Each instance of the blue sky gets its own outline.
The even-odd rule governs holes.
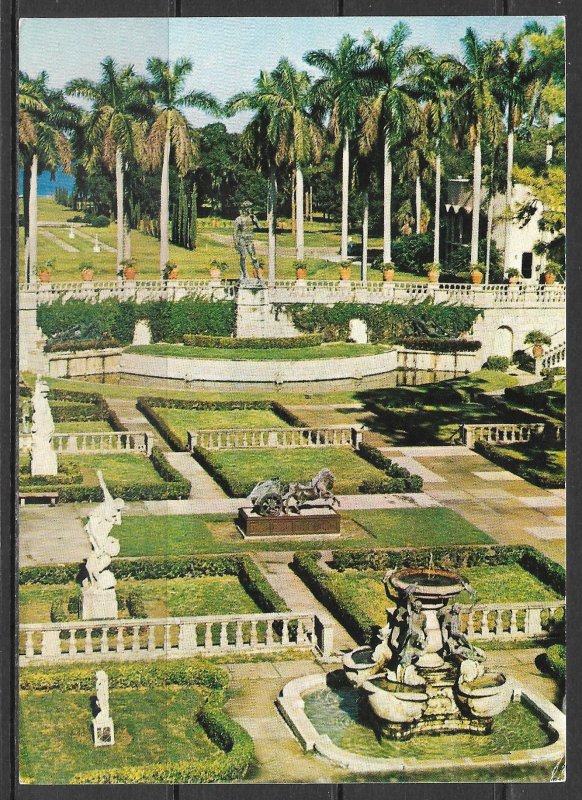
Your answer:
[[[359,39],[366,29],[385,36],[398,19],[406,19],[411,29],[410,43],[429,45],[435,52],[460,54],[459,41],[468,26],[474,27],[482,38],[513,36],[531,17],[449,17],[237,18],[208,17],[204,18],[21,19],[19,43],[20,68],[32,75],[46,68],[51,86],[60,88],[73,77],[98,78],[100,61],[109,54],[121,64],[133,63],[138,72],[145,72],[147,57],[156,56],[173,61],[180,56],[188,56],[195,63],[186,88],[210,91],[222,102],[238,91],[250,88],[261,69],[272,70],[283,55],[299,66],[306,51],[319,48],[334,49],[341,36],[347,32]],[[208,115],[189,109],[186,115],[196,127],[212,120]],[[241,114],[225,123],[231,131],[241,130],[249,116]],[[557,17],[535,17],[550,30],[563,18]]]

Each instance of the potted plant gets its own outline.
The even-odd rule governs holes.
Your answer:
[[[392,262],[386,262],[381,265],[383,276],[383,282],[390,282],[394,281],[395,273],[395,264]]]
[[[507,273],[507,277],[509,285],[516,285],[520,276],[520,272],[515,268],[510,268]]]
[[[164,280],[176,280],[178,276],[178,267],[177,263],[172,261],[168,261],[165,266],[164,273]]]
[[[524,339],[524,343],[533,345],[532,350],[532,354],[535,359],[540,358],[543,354],[543,347],[551,344],[551,337],[547,334],[538,330],[528,332]]]
[[[222,274],[229,268],[226,262],[213,259],[210,263],[210,276],[213,281],[220,281]]]
[[[51,268],[54,264],[54,260],[47,260],[38,268],[38,275],[40,282],[49,283],[51,279]]]
[[[552,261],[548,261],[545,266],[545,270],[543,276],[545,285],[552,285],[555,281],[557,276],[560,272],[560,265],[556,262]]]
[[[129,259],[125,259],[120,262],[123,269],[123,275],[126,280],[135,280],[137,270],[135,265],[136,263],[135,259],[131,258]]]
[[[345,281],[349,281],[351,276],[351,262],[347,261],[340,262],[340,280]]]
[[[477,285],[481,284],[482,282],[485,268],[483,264],[478,263],[476,264],[472,264],[470,274],[472,284]]]
[[[440,274],[440,264],[435,262],[433,262],[424,264],[424,269],[427,275],[429,283],[438,283]]]
[[[93,262],[80,262],[79,269],[82,280],[86,282],[93,280],[94,269]]]
[[[296,261],[293,263],[296,273],[296,280],[305,280],[307,276],[307,271],[306,266],[304,261]]]

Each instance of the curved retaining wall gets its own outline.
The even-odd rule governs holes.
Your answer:
[[[179,379],[187,381],[253,383],[293,383],[338,380],[356,380],[393,371],[398,367],[398,352],[394,350],[389,352],[375,355],[336,359],[320,359],[301,361],[280,361],[218,360],[153,356],[130,353],[122,353],[119,367],[120,373],[169,379]]]

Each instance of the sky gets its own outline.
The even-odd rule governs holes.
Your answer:
[[[215,17],[195,18],[23,19],[20,23],[19,48],[20,69],[33,76],[44,69],[48,72],[50,86],[61,89],[73,76],[98,80],[101,60],[110,54],[119,64],[133,64],[138,72],[145,73],[147,60],[151,55],[173,61],[182,56],[190,57],[194,65],[185,88],[209,91],[222,103],[239,91],[250,89],[261,70],[272,70],[283,55],[296,65],[318,74],[301,60],[306,51],[323,48],[334,50],[344,32],[360,39],[366,29],[385,37],[397,20],[405,19],[411,29],[410,44],[426,44],[436,52],[460,55],[460,39],[470,25],[482,38],[513,37],[528,20],[536,19],[549,30],[564,18],[558,17],[517,17],[505,16],[477,17],[461,16],[456,17],[381,17],[243,18]],[[217,120],[202,112],[189,108],[184,114],[195,127]],[[230,131],[241,131],[249,118],[248,112],[224,121]]]

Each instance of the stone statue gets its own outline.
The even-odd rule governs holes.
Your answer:
[[[31,431],[32,435],[31,458],[31,475],[56,475],[58,470],[57,456],[52,446],[52,438],[54,434],[55,427],[48,399],[49,387],[39,374],[36,380],[35,390],[32,399],[32,422]]]
[[[82,582],[82,619],[109,618],[117,618],[118,612],[115,590],[116,578],[108,568],[113,558],[119,554],[120,550],[119,540],[110,535],[113,525],[121,525],[121,511],[125,505],[122,498],[114,499],[107,488],[101,471],[97,471],[97,476],[105,498],[90,515],[85,527],[92,550],[86,561],[86,576]]]
[[[444,608],[438,615],[445,650],[446,654],[455,655],[463,659],[469,659],[473,661],[480,662],[485,661],[485,655],[483,651],[470,643],[466,635],[462,633],[461,624],[461,607],[459,603],[455,603],[449,608]]]
[[[94,742],[95,746],[113,745],[115,740],[114,737],[114,728],[113,721],[110,715],[109,700],[109,689],[108,676],[106,672],[99,669],[96,673],[96,697],[98,712],[93,720]]]
[[[420,656],[425,651],[427,642],[426,630],[427,618],[422,609],[422,604],[420,600],[417,599],[407,602],[407,612],[404,621],[407,627],[400,656],[400,665],[405,666],[410,664]]]
[[[240,262],[240,281],[247,280],[248,276],[246,269],[246,258],[249,254],[258,279],[259,262],[257,258],[253,241],[253,234],[254,230],[259,224],[257,218],[252,212],[252,203],[245,201],[241,205],[240,214],[234,221],[233,239],[235,248],[239,254]]]

